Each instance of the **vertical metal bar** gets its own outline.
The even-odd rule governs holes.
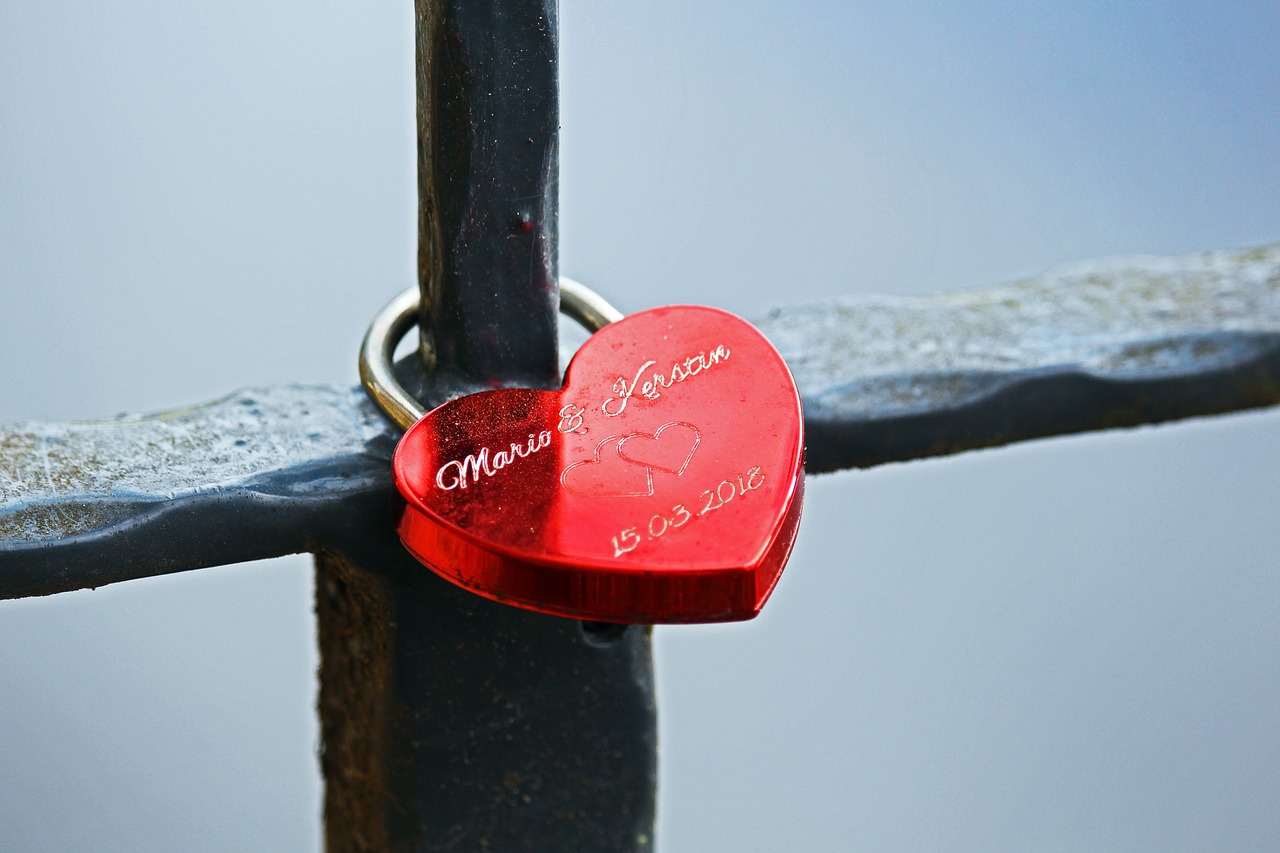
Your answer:
[[[320,697],[328,850],[651,850],[656,772],[656,724],[649,633],[644,627],[591,626],[499,605],[449,586],[406,555],[389,527],[386,496],[380,496],[352,518],[352,530],[384,529],[387,536],[371,542],[366,535],[317,560],[316,608],[321,652]],[[558,384],[556,332],[556,129],[556,4],[539,0],[417,0],[420,224],[420,268],[427,312],[422,327],[434,355],[435,382],[412,384],[438,395],[460,387]]]
[[[424,353],[433,352],[442,382],[455,373],[462,383],[556,387],[559,383],[557,341],[558,22],[556,0],[417,0],[417,28],[419,212],[419,270],[422,292]]]

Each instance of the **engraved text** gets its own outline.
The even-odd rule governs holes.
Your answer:
[[[666,371],[652,373],[650,378],[645,379],[645,373],[658,362],[650,360],[641,365],[629,382],[625,377],[619,377],[613,385],[614,396],[603,402],[600,407],[606,416],[615,417],[622,414],[631,398],[636,395],[648,400],[654,400],[662,396],[661,391],[698,374],[729,358],[730,349],[721,343],[708,352],[704,351],[675,363]]]
[[[485,447],[461,460],[451,460],[440,467],[435,478],[437,486],[443,490],[464,489],[477,482],[482,475],[490,477],[518,459],[526,458],[551,444],[552,433],[545,430],[536,434],[530,432],[527,443],[510,443],[510,449],[502,449],[490,455],[490,449]]]

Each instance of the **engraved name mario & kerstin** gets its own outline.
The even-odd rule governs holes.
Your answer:
[[[619,375],[612,387],[613,394],[598,406],[606,417],[617,417],[625,411],[630,400],[636,396],[651,401],[662,398],[662,390],[670,388],[720,364],[730,358],[730,348],[722,343],[673,363],[665,372],[652,372],[648,380],[643,377],[658,361],[647,359],[634,373],[631,379]],[[513,442],[506,448],[495,451],[485,447],[460,459],[448,460],[436,471],[435,484],[442,490],[466,489],[484,477],[491,478],[506,467],[552,445],[552,430],[544,430],[538,433],[530,433],[526,442]],[[563,434],[588,433],[584,423],[585,408],[570,402],[558,411],[559,421],[555,429]],[[687,455],[672,473],[682,473],[700,439],[700,433],[691,425],[674,422],[664,425],[651,434],[639,433],[609,437],[617,441],[616,449],[629,438],[657,440],[667,427],[677,425],[691,429],[695,437]],[[602,443],[597,446],[595,459],[572,464],[562,471],[562,485],[568,470],[582,464],[599,464]],[[622,461],[645,466],[624,456]]]

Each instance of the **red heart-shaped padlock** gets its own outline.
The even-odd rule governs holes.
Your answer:
[[[671,306],[633,314],[593,334],[572,360],[561,390],[501,389],[458,398],[428,413],[405,434],[395,454],[393,475],[405,503],[398,529],[405,546],[439,575],[486,597],[546,613],[591,620],[648,623],[740,620],[756,616],[771,592],[791,551],[799,520],[803,481],[802,409],[790,372],[772,345],[752,326],[728,312],[706,307]]]

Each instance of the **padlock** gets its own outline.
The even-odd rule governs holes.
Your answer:
[[[390,355],[417,315],[417,289],[404,292],[374,320],[360,352],[361,381],[382,410],[407,430],[393,455],[394,480],[400,497],[398,531],[405,548],[439,576],[485,597],[540,612],[585,620],[626,623],[681,623],[743,620],[757,616],[777,582],[795,541],[802,506],[804,445],[800,399],[791,373],[774,347],[748,322],[717,308],[684,305],[653,308],[624,317],[584,286],[562,279],[562,310],[595,331],[571,360],[559,391],[513,388],[490,390],[454,399],[425,414],[394,378]]]

